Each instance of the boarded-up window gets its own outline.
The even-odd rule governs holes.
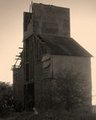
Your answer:
[[[51,63],[51,59],[49,55],[45,55],[44,57],[43,55],[42,62],[43,74],[43,78],[49,78],[50,76],[50,69]]]

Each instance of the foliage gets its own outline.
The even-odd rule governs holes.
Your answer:
[[[52,80],[53,84],[54,100],[59,103],[62,102],[66,109],[66,110],[75,109],[76,107],[78,108],[82,106],[84,101],[86,101],[85,98],[87,96],[84,96],[84,91],[86,91],[82,89],[84,89],[84,76],[79,73],[73,73],[72,71],[68,71],[64,70],[63,72],[60,72],[57,74],[56,75],[53,81]]]
[[[12,85],[8,84],[10,83],[0,82],[0,112],[1,114],[0,115],[3,115],[4,113],[4,115],[8,113],[8,112],[13,110],[13,90]]]
[[[10,113],[11,112],[21,112],[23,110],[23,106],[22,105],[19,101],[15,100],[13,90],[13,86],[8,83],[2,82],[0,82],[0,116],[4,116]]]
[[[14,101],[13,106],[15,107],[13,107],[16,113],[17,112],[22,112],[24,110],[23,106],[21,102],[14,99]]]

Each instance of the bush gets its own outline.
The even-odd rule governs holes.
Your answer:
[[[8,84],[10,83],[0,82],[0,116],[7,114],[11,111],[13,111],[13,100],[14,102],[13,97],[13,90],[12,85]]]
[[[14,100],[14,105],[13,103],[14,107],[14,110],[17,112],[22,112],[24,109],[22,103],[20,101]]]

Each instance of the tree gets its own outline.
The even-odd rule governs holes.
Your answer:
[[[79,73],[75,73],[71,71],[67,71],[65,70],[61,72],[59,72],[57,73],[53,81],[52,80],[53,84],[53,94],[56,102],[58,103],[62,103],[68,111],[72,109],[81,107],[84,104],[82,103],[86,100],[84,100],[86,96],[84,96],[84,89],[83,91],[84,85],[84,78],[83,74]]]
[[[13,90],[12,85],[8,84],[10,83],[0,82],[0,113],[3,114],[7,113],[8,111],[12,110],[13,104]]]

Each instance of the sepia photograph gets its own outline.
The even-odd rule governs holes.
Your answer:
[[[96,120],[96,81],[95,77],[96,67],[96,13],[96,0],[32,0],[0,0],[0,53],[1,57],[0,62],[0,120]]]

